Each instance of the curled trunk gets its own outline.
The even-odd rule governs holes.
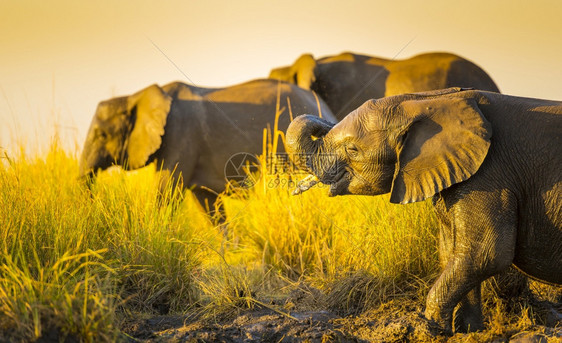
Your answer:
[[[287,151],[294,164],[300,169],[305,170],[315,175],[321,179],[323,174],[319,158],[322,154],[323,148],[323,138],[330,130],[335,125],[317,116],[309,115],[303,115],[296,118],[289,126],[286,133]]]

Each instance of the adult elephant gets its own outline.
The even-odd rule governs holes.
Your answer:
[[[257,80],[225,88],[202,88],[178,82],[161,87],[153,85],[132,95],[110,99],[99,104],[88,133],[80,161],[80,174],[90,179],[99,171],[117,164],[128,169],[137,169],[155,161],[162,170],[168,171],[175,181],[181,175],[184,187],[191,188],[202,205],[208,204],[212,209],[218,194],[226,189],[225,166],[230,157],[240,152],[262,154],[263,130],[268,127],[274,129],[277,108],[285,109],[278,119],[278,129],[284,131],[290,123],[289,110],[296,114],[311,112],[335,122],[328,107],[313,94],[294,85],[272,80]]]
[[[272,70],[269,77],[275,79],[291,82],[305,89],[314,91],[325,101],[339,120],[369,99],[379,98],[407,93],[428,91],[454,87],[469,87],[477,89],[498,92],[498,88],[488,74],[475,64],[459,56],[448,53],[426,53],[402,60],[392,60],[349,53],[343,53],[339,55],[326,57],[316,60],[309,54],[305,54],[298,58],[293,65]]]
[[[316,176],[322,183],[330,184],[330,195],[358,194],[373,195],[391,192],[390,201],[396,203],[416,202],[431,197],[440,222],[440,259],[443,270],[427,296],[425,316],[451,331],[454,309],[458,303],[453,326],[458,330],[479,329],[483,326],[480,304],[480,285],[486,278],[506,270],[512,264],[527,275],[555,284],[562,284],[562,146],[562,102],[516,97],[483,91],[452,88],[433,92],[403,95],[368,101],[336,125],[312,116],[300,116],[291,123],[287,132],[287,150],[305,158],[295,161]],[[317,181],[307,178],[308,183],[300,184],[297,192],[306,190]]]

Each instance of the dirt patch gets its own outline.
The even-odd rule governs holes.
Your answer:
[[[382,325],[374,318],[360,317],[341,317],[326,311],[320,311],[292,313],[290,317],[276,313],[270,310],[260,310],[242,314],[233,320],[217,323],[202,321],[191,322],[185,318],[182,324],[174,327],[170,327],[172,323],[177,324],[178,317],[168,317],[148,320],[139,327],[140,331],[129,331],[129,335],[146,342],[166,342],[170,341],[189,342],[335,342],[370,342],[374,341],[401,342],[406,341],[415,336],[417,323],[413,327],[404,317],[395,322],[389,322]],[[433,337],[428,332],[427,337]],[[150,324],[157,324],[151,328]],[[167,329],[161,330],[164,325]]]
[[[448,342],[562,342],[562,324],[555,327],[533,325],[523,328],[516,328],[497,331],[490,329],[483,332],[467,334],[456,334],[452,337],[445,335],[431,324],[423,317],[421,309],[412,304],[391,302],[357,316],[341,316],[328,311],[306,311],[292,312],[287,316],[268,309],[264,309],[242,312],[230,319],[216,320],[197,318],[193,316],[160,316],[129,322],[123,329],[129,336],[141,342],[288,342]]]
[[[485,297],[484,311],[486,330],[478,333],[447,335],[423,317],[424,296],[405,296],[389,300],[384,303],[372,304],[368,308],[355,306],[333,306],[335,293],[324,294],[319,290],[304,283],[294,284],[283,297],[272,299],[263,298],[260,306],[256,306],[253,310],[236,308],[220,311],[213,307],[204,312],[201,308],[188,315],[178,316],[156,316],[129,320],[124,323],[121,330],[137,342],[320,342],[519,342],[562,342],[562,305],[556,296],[551,295],[547,297],[536,289],[535,296],[513,297],[508,302],[489,296]],[[365,302],[365,296],[360,296],[361,302]],[[545,301],[546,297],[557,301]],[[348,300],[350,292],[345,291]]]

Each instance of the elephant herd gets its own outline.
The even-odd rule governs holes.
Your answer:
[[[439,250],[442,272],[427,296],[425,316],[448,332],[476,330],[483,328],[480,300],[480,285],[485,279],[505,271],[512,265],[527,275],[554,284],[562,284],[562,102],[502,95],[489,75],[475,64],[461,57],[446,53],[427,53],[403,60],[391,60],[349,53],[316,59],[310,54],[301,55],[293,65],[271,70],[270,77],[224,88],[203,88],[176,82],[164,86],[152,85],[132,95],[100,102],[88,132],[80,161],[80,175],[92,182],[96,173],[113,165],[135,170],[154,162],[175,181],[181,180],[184,188],[190,188],[201,203],[211,205],[226,186],[224,167],[231,156],[240,152],[262,154],[263,128],[275,126],[286,134],[286,151],[298,166],[312,175],[296,187],[299,193],[320,182],[330,185],[329,194],[333,196],[351,194],[375,195],[390,193],[390,202],[405,203],[420,201],[431,197],[440,223]]]

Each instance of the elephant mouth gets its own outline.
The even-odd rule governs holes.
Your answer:
[[[334,196],[341,195],[350,194],[348,189],[349,181],[349,177],[350,173],[345,170],[336,175],[335,181],[326,182],[322,182],[330,185],[329,196]],[[321,181],[314,175],[309,175],[306,177],[297,184],[295,190],[291,193],[294,195],[298,195],[303,193],[307,191]]]
[[[334,181],[330,183],[329,196],[331,197],[341,195],[349,194],[348,188],[350,180],[350,174],[348,170],[343,170],[337,174]]]
[[[308,190],[318,183],[319,179],[314,175],[309,175],[306,177],[298,183],[295,189],[292,193],[294,195],[302,194],[304,192]]]

